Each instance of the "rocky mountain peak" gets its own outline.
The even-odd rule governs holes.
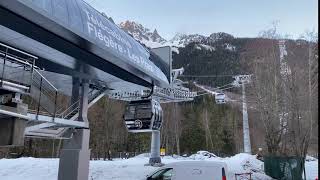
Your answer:
[[[190,43],[194,43],[208,45],[221,40],[225,40],[229,41],[235,38],[231,35],[223,32],[213,33],[209,36],[206,36],[198,34],[188,34],[177,33],[172,39],[168,41],[161,36],[155,28],[152,32],[150,29],[146,28],[142,25],[134,21],[126,21],[120,23],[119,26],[121,28],[125,31],[130,34],[137,40],[148,47],[153,48],[163,46],[184,47]]]
[[[166,42],[166,40],[160,36],[157,30],[155,29],[150,37],[151,41],[155,42],[159,42],[162,43]]]
[[[166,42],[166,40],[160,36],[157,30],[156,29],[152,32],[150,29],[146,28],[142,25],[136,22],[132,21],[130,21],[120,22],[119,27],[121,28],[128,33],[132,35],[133,35],[134,38],[143,43],[147,42],[158,43],[162,43]]]

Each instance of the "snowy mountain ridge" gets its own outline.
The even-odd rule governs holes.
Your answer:
[[[130,34],[138,41],[144,44],[149,47],[153,47],[164,43],[167,42],[166,40],[159,35],[156,29],[154,29],[153,33],[150,29],[146,28],[140,24],[133,21],[127,21],[119,23],[119,27],[122,29],[126,32]]]
[[[214,48],[209,46],[208,44],[221,40],[226,39],[231,39],[235,38],[231,35],[223,32],[214,33],[210,34],[212,35],[206,36],[198,34],[192,34],[186,35],[188,34],[177,33],[172,39],[168,40],[164,39],[155,28],[152,32],[151,30],[136,22],[132,21],[131,21],[120,22],[119,27],[122,29],[126,32],[130,34],[138,41],[146,45],[147,47],[154,48],[162,46],[171,46],[176,48],[180,47],[184,47],[189,44],[192,43],[196,43],[203,44],[200,47],[207,49],[214,50]]]

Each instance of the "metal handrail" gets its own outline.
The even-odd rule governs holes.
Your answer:
[[[43,82],[40,81],[40,84],[35,84],[35,82],[33,82],[34,87],[36,85],[39,87],[36,87],[40,89],[40,85],[41,87],[41,93],[45,94],[46,96],[52,100],[54,100],[56,97],[56,93],[54,92],[50,92],[50,90],[48,90],[45,88],[44,87]]]
[[[40,72],[38,70],[34,69],[34,72],[38,72],[36,73],[41,76],[41,78],[45,80],[45,82],[49,84],[55,91],[58,91],[58,89],[53,86]]]
[[[53,92],[49,90],[51,89],[49,89],[44,86],[44,87],[41,88],[46,88],[41,90],[43,90],[48,93],[47,94],[47,95],[52,96],[52,94],[56,94],[54,93],[58,91],[57,90],[53,91]],[[39,82],[35,81],[33,81],[33,83],[37,83],[33,85],[38,85],[39,89],[42,84],[39,84]],[[40,79],[38,79],[41,83],[41,78],[42,80],[41,76]],[[34,75],[33,80],[35,80],[36,79]]]
[[[0,50],[0,55],[5,56],[8,58],[12,59],[19,62],[19,63],[24,64],[31,66],[32,64],[31,65],[28,61],[30,60],[26,59],[22,59],[21,57],[21,59],[18,57],[9,53],[6,54],[6,53]]]
[[[79,106],[80,102],[80,98],[72,104],[65,110],[63,112],[59,113],[58,117],[65,118],[63,117],[67,117],[75,111],[78,110],[80,105]],[[91,94],[92,95],[94,90],[92,89],[89,93],[89,98]],[[73,106],[78,105],[75,107]]]
[[[74,114],[78,113],[78,112],[80,108],[78,105],[77,107],[76,107],[71,111],[67,114],[61,117],[64,119],[74,113]]]
[[[65,113],[66,115],[68,113],[69,115],[69,111],[72,112],[76,109],[78,108],[80,102],[79,101],[78,99],[76,102],[75,102],[62,112],[58,114],[60,115],[57,116],[61,117],[65,117]],[[77,105],[76,108],[72,108],[76,105]]]
[[[35,88],[38,88],[40,92],[39,97],[37,95],[37,107],[38,112],[39,114],[40,106],[51,114],[53,118],[56,116],[58,91],[59,90],[41,74],[37,69],[39,69],[39,68],[35,66],[35,60],[39,58],[38,57],[9,46],[2,43],[0,43],[0,48],[1,46],[2,50],[0,50],[0,57],[3,57],[3,67],[1,79],[4,79],[6,65],[6,61],[14,64],[21,65],[20,67],[25,71],[31,70],[30,71],[31,77],[29,86],[30,86],[29,92],[31,92],[32,86]],[[46,104],[47,103],[53,103],[54,108],[54,112],[51,111],[50,106],[44,104]],[[41,98],[41,94],[45,95],[49,102],[43,101]],[[17,53],[22,56],[19,56],[10,54],[9,50],[13,52],[15,54]],[[5,52],[3,51],[5,48]],[[11,67],[14,68],[16,67]]]
[[[30,54],[17,49],[10,46],[4,44],[0,42],[0,45],[6,47],[7,48],[15,51],[23,54],[33,58],[36,59],[37,59],[39,58],[35,56]]]
[[[8,65],[17,65],[17,67],[11,67],[14,68],[20,68],[25,71],[30,71],[30,84],[28,84],[29,90],[28,88],[27,92],[32,93],[33,98],[36,99],[35,106],[36,110],[32,111],[37,115],[44,114],[52,117],[52,120],[57,117],[67,118],[71,115],[74,116],[79,112],[80,106],[80,98],[71,105],[65,108],[64,107],[59,109],[57,105],[57,101],[59,92],[57,88],[48,80],[40,73],[40,69],[35,66],[35,60],[38,59],[37,57],[25,52],[19,50],[4,44],[0,43],[0,58],[4,59],[3,66],[2,77],[0,77],[3,81],[6,65],[6,60]],[[101,90],[94,94],[95,88],[90,90],[88,100],[90,101],[94,100],[99,94]],[[9,54],[8,50],[14,50],[13,54]],[[37,91],[31,91],[32,88],[36,88]],[[19,56],[20,54],[23,54],[20,58]],[[12,71],[6,71],[11,73]],[[42,110],[47,111],[43,112]],[[3,51],[5,48],[5,52]],[[18,56],[16,54],[19,54]],[[27,56],[27,58],[24,57]]]

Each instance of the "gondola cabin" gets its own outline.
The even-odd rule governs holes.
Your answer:
[[[216,104],[225,104],[226,103],[225,100],[225,94],[223,93],[216,93],[215,96],[215,100]]]
[[[163,116],[162,107],[161,109],[160,103],[154,100],[148,99],[150,100],[146,100],[132,101],[126,106],[124,116],[125,124],[128,130],[128,132],[150,132],[154,130],[160,130],[162,122]]]

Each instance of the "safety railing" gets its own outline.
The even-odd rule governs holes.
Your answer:
[[[1,86],[3,86],[4,82],[13,82],[17,84],[28,86],[30,87],[31,79],[32,81],[32,75],[34,67],[35,61],[38,58],[34,56],[16,49],[1,43],[0,44],[0,74]]]
[[[58,89],[47,80],[41,73],[41,72],[37,66],[35,66],[35,62],[38,58],[37,57],[4,44],[0,42],[0,87],[3,87],[4,82],[13,84],[17,87],[21,87],[33,100],[32,110],[29,109],[29,113],[37,115],[42,115],[52,117],[52,120],[57,117],[58,118],[69,119],[76,115],[79,111],[80,107],[80,98],[76,101],[66,108],[61,106],[57,103],[58,98],[60,95]],[[91,102],[96,98],[102,93],[103,89],[97,90],[92,89],[89,93],[88,97],[88,101]]]
[[[69,107],[65,109],[60,109],[63,111],[59,111],[57,115],[57,117],[64,119],[68,119],[71,118],[71,117],[79,112],[80,103],[80,99],[79,98],[76,102],[72,103]]]
[[[71,118],[78,113],[79,113],[80,107],[80,97],[78,100],[73,103],[66,109],[60,113],[60,111],[57,116],[57,117],[65,119],[69,119]],[[88,96],[88,102],[90,102],[94,100],[96,98],[101,94],[103,90],[97,90],[91,89]]]
[[[27,93],[33,98],[35,105],[35,111],[32,111],[38,114],[45,114],[50,116],[54,118],[57,112],[57,106],[58,90],[39,72],[39,68],[35,66],[35,62],[38,58],[30,54],[4,44],[0,42],[0,79],[1,83],[0,86],[3,87],[4,83],[13,84],[17,87],[28,87],[23,89]]]
[[[57,112],[57,107],[58,91],[46,78],[42,76],[38,70],[34,70],[32,76],[32,82],[31,86],[30,95],[35,99],[38,104],[36,107],[37,107],[37,113],[35,114],[42,114],[41,112],[41,108],[42,108],[47,112],[54,118],[56,116]]]

